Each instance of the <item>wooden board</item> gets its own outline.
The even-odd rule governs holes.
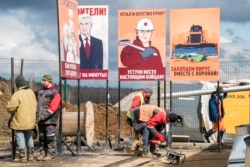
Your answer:
[[[92,102],[88,101],[85,106],[86,108],[85,117],[84,115],[85,122],[84,120],[85,124],[83,125],[85,125],[84,129],[86,141],[89,146],[92,146],[93,145],[94,133],[94,111]]]

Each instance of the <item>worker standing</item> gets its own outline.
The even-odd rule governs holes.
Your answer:
[[[57,154],[57,145],[56,128],[58,121],[59,116],[60,108],[61,95],[60,94],[56,88],[54,82],[53,84],[52,76],[47,74],[42,77],[43,88],[39,89],[37,92],[37,98],[38,102],[37,109],[37,117],[39,133],[39,140],[41,147],[40,151],[40,155],[37,158],[38,161],[49,161],[54,160]]]
[[[12,114],[12,116],[10,122],[10,128],[15,130],[15,135],[17,143],[17,148],[19,151],[19,158],[15,159],[14,162],[18,162],[25,163],[28,161],[33,161],[34,143],[32,136],[32,128],[33,130],[35,126],[36,114],[36,108],[37,104],[36,97],[33,91],[26,85],[26,81],[22,75],[18,75],[15,80],[16,84],[17,90],[12,96],[7,106],[7,112],[11,114]]]
[[[225,113],[223,104],[223,100],[227,97],[227,93],[225,91],[225,94],[222,88],[219,88],[211,94],[211,96],[209,100],[209,118],[212,123],[212,129],[211,129],[207,132],[206,132],[204,136],[207,142],[210,143],[210,141],[209,137],[217,131],[218,131],[217,140],[218,143],[222,141],[223,135],[225,131],[224,117]],[[218,95],[219,93],[219,97]]]

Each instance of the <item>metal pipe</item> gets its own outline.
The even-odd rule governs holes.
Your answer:
[[[249,159],[250,155],[250,136],[248,136],[244,138],[244,141],[246,145],[245,160],[244,166],[247,167],[249,167],[250,165],[250,157]]]
[[[203,95],[210,94],[216,90],[214,89],[210,89],[206,90],[195,90],[191,91],[177,92],[173,92],[171,96],[173,98],[185,97],[192,96],[198,96]],[[236,86],[228,88],[224,88],[222,89],[226,92],[234,92],[250,90],[250,85],[245,85],[243,86]],[[170,93],[166,93],[166,98],[170,99]],[[161,98],[164,98],[164,94],[163,95],[162,93]]]

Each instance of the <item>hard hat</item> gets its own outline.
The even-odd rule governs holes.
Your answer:
[[[136,27],[136,30],[154,30],[154,27],[152,21],[146,18],[142,18],[144,19],[139,20]]]

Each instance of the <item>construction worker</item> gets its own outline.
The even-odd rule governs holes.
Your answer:
[[[143,18],[138,21],[135,31],[136,29],[136,38],[133,42],[133,45],[128,45],[123,48],[120,55],[121,60],[122,64],[128,68],[137,69],[154,69],[158,72],[156,73],[160,73],[164,72],[163,64],[161,58],[160,52],[159,51],[156,47],[152,46],[152,43],[151,38],[154,30],[154,26],[151,20],[147,18]]]
[[[38,103],[37,108],[37,117],[39,133],[39,140],[41,148],[40,149],[40,154],[36,159],[39,161],[49,161],[54,160],[57,154],[57,144],[56,127],[58,123],[59,114],[60,110],[60,106],[61,96],[59,92],[56,88],[51,75],[45,74],[42,78],[43,88],[39,89],[37,92],[37,99]]]
[[[132,101],[131,108],[131,109],[145,104],[149,104],[150,102],[150,98],[153,92],[154,91],[150,88],[146,88],[142,90],[142,91],[135,95],[135,96]],[[131,150],[135,150],[137,146],[138,143],[140,143],[140,133],[139,133],[135,131],[133,131],[132,136],[132,143]],[[132,124],[131,115],[130,117],[130,112],[128,112],[127,115],[127,123],[132,126],[133,126]]]
[[[223,100],[227,97],[227,93],[221,88],[218,88],[216,91],[212,92],[211,96],[209,100],[209,118],[212,123],[212,127],[209,131],[204,134],[204,136],[207,142],[210,143],[210,141],[209,137],[217,131],[218,131],[217,140],[218,143],[222,140],[225,129],[224,118],[223,120],[225,113],[223,104]],[[218,95],[219,93],[219,97]]]
[[[150,88],[146,88],[144,89],[134,97],[131,105],[131,108],[134,108],[141,105],[145,104],[149,104],[150,102],[150,98],[153,93],[153,90]]]
[[[7,112],[11,114],[12,114],[12,116],[10,122],[10,128],[15,130],[15,136],[17,144],[17,148],[19,151],[19,156],[18,158],[14,160],[14,162],[27,163],[27,161],[33,161],[34,143],[32,136],[32,128],[33,130],[35,126],[36,114],[36,108],[37,104],[36,97],[34,93],[27,85],[25,79],[22,75],[18,75],[15,80],[16,84],[17,90],[12,96],[10,100],[7,105]]]
[[[134,130],[142,134],[143,152],[143,157],[152,157],[152,155],[149,149],[149,138],[154,138],[152,139],[158,140],[162,143],[166,143],[166,139],[165,138],[160,132],[161,131],[156,129],[156,128],[162,126],[160,127],[164,127],[167,122],[176,122],[179,117],[179,116],[173,113],[168,113],[163,109],[159,108],[158,106],[147,104],[134,108],[129,110],[131,116],[132,124],[134,128]]]

